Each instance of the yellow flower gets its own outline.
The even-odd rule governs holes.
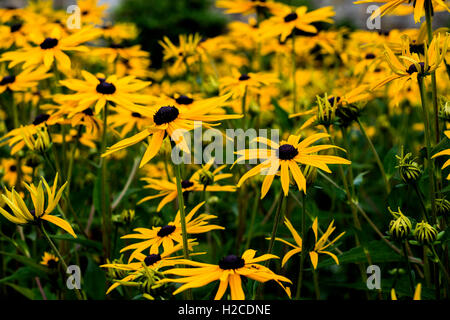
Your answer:
[[[372,90],[376,89],[392,81],[396,80],[398,90],[404,87],[409,80],[417,80],[417,77],[427,75],[435,71],[440,65],[446,56],[449,39],[449,35],[446,34],[443,44],[442,51],[440,48],[441,38],[439,33],[438,36],[433,38],[429,46],[429,48],[425,42],[424,47],[424,57],[421,57],[417,52],[411,52],[410,38],[406,35],[402,36],[402,53],[398,58],[386,44],[384,53],[387,63],[394,74],[376,83],[372,86]]]
[[[230,14],[242,14],[246,15],[260,12],[264,10],[267,10],[272,13],[276,12],[280,8],[281,4],[277,2],[270,0],[218,0],[215,5],[219,8],[225,8],[225,13]]]
[[[137,108],[136,103],[142,103],[148,100],[142,95],[135,93],[148,86],[150,82],[141,81],[132,76],[128,76],[120,79],[114,74],[106,78],[98,78],[83,69],[82,74],[84,80],[73,79],[61,80],[60,83],[66,87],[77,92],[73,94],[59,95],[55,98],[62,102],[69,101],[74,101],[78,104],[73,108],[72,112],[81,112],[95,104],[94,108],[95,114],[99,114],[102,110],[107,102],[113,102],[116,106],[128,109]]]
[[[0,207],[0,212],[5,218],[14,223],[20,225],[32,223],[40,223],[41,220],[45,220],[56,225],[69,233],[76,238],[76,236],[72,228],[68,222],[51,214],[58,204],[67,182],[57,191],[58,174],[57,173],[52,189],[43,177],[37,188],[34,184],[27,185],[29,184],[24,183],[25,188],[29,191],[30,196],[33,203],[34,209],[29,210],[21,196],[14,190],[14,186],[11,190],[5,189],[6,195],[2,195],[3,199],[12,212],[11,213]],[[47,208],[45,208],[45,198],[43,186],[43,183],[47,192]]]
[[[183,152],[190,153],[190,151],[182,133],[189,131],[194,129],[194,122],[199,121],[204,126],[208,128],[214,125],[208,122],[229,119],[236,119],[242,117],[241,115],[234,115],[216,114],[215,111],[226,103],[230,95],[226,95],[215,100],[216,104],[207,109],[202,106],[204,105],[199,105],[194,108],[178,108],[171,105],[167,105],[156,108],[145,108],[141,107],[138,111],[142,116],[153,118],[153,124],[134,136],[123,140],[108,148],[108,151],[101,156],[104,157],[119,150],[126,148],[152,136],[151,140],[141,160],[140,167],[141,167],[151,160],[159,151],[164,140],[167,134]]]
[[[35,46],[23,48],[22,50],[7,52],[2,55],[0,61],[11,61],[7,68],[11,68],[18,64],[23,63],[23,68],[27,68],[33,66],[39,66],[43,64],[47,69],[51,67],[55,59],[56,59],[58,70],[65,72],[70,71],[71,67],[71,59],[66,55],[65,51],[87,51],[88,49],[80,44],[95,39],[101,35],[101,30],[90,27],[86,27],[70,35],[62,35],[60,29],[53,29],[53,30],[49,37],[45,38],[41,35],[37,36],[33,39]]]
[[[318,221],[317,216],[314,221],[312,226],[312,230],[314,234],[314,238],[315,242],[311,249],[304,248],[309,250],[309,254],[312,264],[315,270],[317,268],[318,260],[318,254],[328,254],[339,266],[339,261],[336,255],[330,252],[325,250],[332,245],[346,233],[343,232],[337,236],[337,237],[330,241],[329,238],[333,232],[337,228],[333,226],[334,220],[330,223],[327,229],[322,236],[318,239]],[[286,217],[284,222],[294,238],[295,244],[293,244],[283,239],[279,238],[275,238],[275,240],[282,242],[293,248],[283,257],[282,262],[282,266],[294,255],[298,253],[302,252],[303,246],[303,242],[300,236],[294,228],[289,220]]]
[[[35,68],[31,67],[24,70],[16,75],[11,74],[5,75],[0,75],[0,95],[6,90],[17,91],[26,91],[26,90],[37,86],[39,81],[48,78],[52,76],[52,74],[46,73],[47,69],[43,67]]]
[[[286,292],[290,298],[290,291],[289,287],[285,288],[281,282],[292,283],[289,279],[276,274],[266,267],[257,263],[271,259],[278,259],[276,255],[266,254],[259,257],[255,257],[256,251],[251,249],[245,251],[241,257],[234,255],[229,255],[221,259],[217,265],[210,264],[192,261],[190,260],[180,259],[178,263],[196,267],[194,268],[175,268],[162,272],[166,275],[176,275],[182,277],[175,279],[164,279],[159,282],[163,283],[170,282],[183,283],[183,285],[173,292],[174,295],[191,288],[202,287],[214,281],[220,280],[220,284],[215,296],[214,300],[219,300],[223,297],[229,285],[232,300],[245,300],[245,295],[242,286],[242,276],[262,283],[272,280],[276,281]]]
[[[433,155],[432,158],[433,159],[440,156],[445,155],[450,155],[450,149],[446,149],[444,150],[439,152]],[[443,170],[444,169],[450,165],[450,159],[443,164],[443,165],[441,169]],[[447,130],[443,132],[449,140],[450,138],[450,130]],[[450,180],[450,174],[449,174],[446,179],[449,180]]]
[[[386,3],[378,9],[374,11],[370,18],[373,19],[379,16],[382,16],[391,12],[396,9],[405,4],[410,4],[412,0],[362,0],[353,2],[356,4],[370,3],[374,2],[383,3]],[[414,8],[414,19],[416,23],[419,23],[421,18],[424,14],[424,8],[426,0],[416,0],[413,2]],[[443,0],[431,0],[433,6],[443,6],[446,10],[450,12],[450,10]]]
[[[58,260],[59,262],[59,258],[52,254],[47,252],[44,252],[44,254],[40,263],[40,264],[45,265],[50,268],[55,268],[57,265]]]
[[[160,254],[158,253],[152,253],[147,256],[141,253],[136,253],[135,258],[137,261],[126,264],[118,263],[110,263],[102,265],[100,267],[116,269],[117,270],[125,271],[129,274],[121,280],[117,281],[108,288],[106,294],[108,294],[123,283],[133,281],[143,276],[147,268],[154,270],[158,270],[164,267],[173,266],[180,263],[179,259],[183,256],[170,256],[183,248],[183,244],[180,243],[167,250]],[[189,245],[194,245],[193,240],[189,240]],[[194,253],[197,255],[202,253]]]
[[[320,151],[332,148],[341,148],[331,145],[326,145],[310,146],[315,142],[320,139],[328,137],[328,134],[318,133],[299,141],[301,136],[290,135],[287,141],[283,141],[279,144],[266,138],[258,137],[256,141],[267,145],[270,149],[248,149],[235,152],[240,156],[235,163],[245,160],[250,160],[259,159],[264,161],[243,175],[236,186],[240,187],[245,180],[258,174],[265,174],[261,192],[261,200],[266,195],[272,183],[274,178],[280,171],[282,188],[286,197],[288,195],[290,178],[289,172],[291,173],[300,191],[306,192],[306,180],[298,164],[307,165],[318,168],[326,172],[331,173],[331,171],[326,164],[350,164],[350,161],[336,156],[314,154]]]
[[[261,33],[264,37],[275,37],[280,35],[280,41],[285,41],[288,36],[296,29],[309,33],[313,33],[314,34],[318,32],[317,28],[312,24],[316,22],[322,22],[333,23],[332,18],[335,14],[332,7],[330,6],[307,12],[307,7],[303,6],[293,9],[288,6],[283,6],[276,12],[274,16],[262,22],[260,27]]]
[[[17,181],[18,175],[18,163],[16,159],[1,159],[0,166],[3,172],[3,175],[2,179],[11,187],[15,186]],[[33,171],[32,167],[27,166],[22,162],[20,169],[21,171],[22,179],[27,182],[31,182],[32,179],[31,175]]]
[[[214,161],[209,161],[203,168],[198,170],[188,179],[181,182],[183,193],[194,192],[201,192],[205,191],[210,192],[235,192],[237,187],[229,185],[223,186],[216,184],[210,184],[205,187],[201,180],[201,173],[206,171],[211,173],[215,182],[231,177],[233,175],[220,173],[227,165],[223,165],[218,167],[211,172],[209,171]],[[138,204],[157,198],[164,197],[160,202],[157,208],[158,213],[168,203],[176,199],[177,197],[177,189],[176,180],[174,177],[171,181],[151,178],[143,178],[142,180],[150,183],[143,188],[152,189],[159,191],[157,195],[148,196],[139,201]]]
[[[170,250],[174,247],[175,243],[182,243],[182,232],[180,218],[180,213],[179,210],[173,222],[161,227],[152,227],[152,229],[142,228],[137,228],[133,230],[139,233],[126,235],[121,237],[123,239],[141,239],[143,241],[127,246],[120,251],[121,253],[130,250],[134,250],[130,256],[129,261],[133,260],[136,256],[144,250],[150,247],[149,254],[157,254],[161,245],[162,245],[165,251]],[[216,215],[202,214],[195,218],[192,218],[204,203],[204,201],[191,210],[185,219],[186,223],[186,230],[187,234],[195,234],[204,233],[213,230],[223,230],[223,227],[216,225],[209,225],[207,221],[216,218]]]

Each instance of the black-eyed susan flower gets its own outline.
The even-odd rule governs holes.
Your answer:
[[[74,79],[61,80],[60,83],[66,87],[77,92],[73,94],[61,95],[57,96],[58,101],[74,101],[78,104],[73,108],[72,112],[81,112],[92,106],[95,114],[99,114],[105,106],[107,102],[112,102],[115,106],[130,109],[137,107],[136,103],[143,103],[147,98],[137,92],[148,86],[151,82],[141,81],[132,76],[128,76],[120,79],[114,74],[106,78],[98,78],[83,69],[82,74],[84,80]]]
[[[356,4],[371,3],[375,2],[378,3],[386,3],[379,8],[379,9],[374,11],[370,17],[372,20],[379,16],[383,16],[390,13],[401,6],[407,4],[411,4],[411,0],[361,0],[353,2]],[[416,23],[420,22],[421,17],[424,15],[424,11],[425,1],[429,0],[416,0],[413,2],[414,10],[414,19]],[[432,6],[441,6],[445,8],[449,13],[450,10],[443,0],[431,0]]]
[[[240,150],[235,153],[240,157],[236,161],[236,163],[246,160],[260,159],[262,162],[244,174],[239,181],[237,186],[240,187],[245,180],[258,174],[264,174],[265,176],[262,186],[261,193],[261,199],[266,195],[273,181],[275,175],[280,174],[282,187],[285,197],[289,193],[290,172],[300,191],[306,192],[306,180],[299,166],[300,164],[307,165],[318,168],[326,172],[332,173],[327,164],[350,164],[350,161],[340,157],[327,155],[320,155],[316,153],[320,151],[339,147],[332,145],[324,145],[310,146],[320,139],[330,136],[322,132],[310,136],[300,141],[300,136],[290,135],[287,141],[283,141],[279,144],[266,138],[256,138],[257,142],[267,145],[266,148]]]
[[[34,209],[29,210],[21,196],[14,190],[14,186],[11,190],[5,189],[6,195],[1,196],[10,209],[11,213],[0,207],[0,212],[5,218],[14,223],[19,225],[40,223],[43,220],[47,221],[56,225],[72,235],[76,239],[76,235],[68,222],[52,214],[58,203],[67,184],[67,181],[61,188],[57,189],[58,179],[58,173],[51,188],[43,177],[37,187],[33,184],[23,184],[29,193],[33,203]],[[43,184],[47,192],[47,206],[45,209],[45,198]]]
[[[59,259],[58,257],[50,253],[46,252],[44,252],[44,254],[40,263],[41,264],[46,266],[51,269],[53,269],[57,267]]]
[[[437,70],[447,53],[449,39],[449,35],[447,34],[443,42],[442,49],[440,47],[441,42],[440,35],[433,37],[433,38],[429,46],[429,48],[425,42],[424,57],[415,52],[411,52],[410,39],[408,36],[402,36],[402,53],[398,58],[389,47],[385,45],[385,58],[391,70],[394,74],[376,83],[372,86],[372,90],[379,88],[392,81],[396,81],[396,88],[399,89],[403,88],[409,80],[416,80],[419,75],[423,77]]]
[[[162,253],[150,253],[148,256],[141,253],[136,253],[134,261],[127,264],[119,263],[108,263],[100,266],[102,267],[114,269],[127,272],[127,275],[123,279],[115,281],[107,290],[106,295],[122,284],[138,279],[144,275],[148,269],[156,270],[157,271],[162,268],[180,264],[179,259],[184,256],[171,256],[182,249],[182,244],[178,244],[166,250]],[[196,245],[195,244],[192,239],[188,241],[190,246]],[[194,255],[203,254],[204,253],[199,252]]]
[[[274,75],[269,73],[256,72],[256,73],[251,72],[247,73],[241,73],[236,69],[231,70],[231,76],[226,76],[219,79],[219,87],[222,93],[226,93],[230,92],[232,94],[232,98],[242,98],[246,94],[253,94],[260,93],[262,87],[275,83],[279,82],[278,78]]]
[[[280,36],[280,41],[285,41],[288,36],[295,30],[300,30],[305,32],[314,34],[318,32],[317,28],[312,23],[321,22],[333,23],[332,17],[336,14],[331,6],[321,8],[308,12],[306,6],[302,6],[293,9],[288,6],[282,6],[274,15],[274,16],[262,22],[260,28],[262,34],[266,37],[271,37]]]
[[[109,5],[105,4],[98,5],[99,0],[77,0],[77,6],[79,7],[81,16],[81,22],[84,24],[93,24],[97,25],[102,23],[102,20],[105,15],[106,10]]]
[[[446,155],[450,155],[450,149],[446,149],[437,153],[432,156],[432,159],[441,156]],[[441,170],[442,170],[449,166],[450,164],[450,159],[446,161],[441,168]],[[450,138],[450,130],[445,130],[444,133],[449,140]],[[446,179],[449,180],[450,180],[450,174],[449,174]]]
[[[199,57],[199,53],[198,46],[201,40],[200,34],[195,34],[183,35],[179,35],[178,44],[179,45],[175,45],[168,37],[163,37],[163,41],[159,41],[160,45],[163,47],[164,61],[173,60],[172,68],[176,69],[185,68],[185,64],[190,65],[197,61]]]
[[[216,114],[215,111],[225,104],[230,95],[223,95],[220,100],[216,100],[217,104],[206,109],[201,105],[194,108],[178,108],[171,105],[167,105],[159,107],[140,108],[138,111],[141,115],[152,118],[153,123],[141,132],[129,138],[123,140],[108,148],[107,152],[102,155],[104,157],[110,154],[135,144],[151,136],[151,140],[141,160],[140,167],[141,167],[151,160],[159,151],[166,135],[184,152],[191,153],[183,134],[187,131],[193,130],[195,122],[199,122],[203,126],[209,128],[215,124],[211,122],[229,119],[234,119],[241,118],[241,115]]]
[[[211,171],[210,171],[213,161],[209,161],[208,163],[198,170],[188,179],[181,181],[182,192],[186,194],[190,192],[201,192],[205,191],[210,192],[232,192],[236,191],[236,187],[231,185],[220,185],[215,183],[217,182],[232,177],[232,174],[220,173],[227,165],[222,165]],[[163,197],[158,206],[157,211],[161,211],[164,206],[177,198],[177,186],[175,177],[172,181],[152,178],[143,178],[142,180],[148,183],[144,188],[149,189],[157,190],[159,193],[155,195],[148,196],[139,201],[138,204],[157,198]],[[204,181],[202,181],[202,175],[206,172],[211,174],[212,182],[205,186]]]
[[[271,13],[277,12],[280,8],[281,4],[272,0],[218,0],[216,3],[216,7],[225,9],[225,13],[230,14],[242,14],[246,15],[256,13],[263,11],[267,11]]]
[[[160,283],[172,282],[184,284],[172,293],[175,295],[188,289],[202,287],[214,281],[220,281],[219,287],[214,298],[216,300],[221,300],[228,288],[230,288],[231,300],[245,300],[245,294],[242,287],[242,277],[248,278],[263,283],[272,280],[276,281],[286,292],[290,297],[290,291],[289,287],[285,287],[282,283],[292,283],[289,279],[275,273],[266,267],[257,263],[271,259],[278,259],[276,255],[266,254],[255,258],[256,250],[248,249],[241,256],[231,255],[226,256],[219,261],[218,265],[204,263],[188,260],[180,259],[179,263],[194,267],[195,268],[174,268],[163,272],[163,274],[180,276],[179,278],[171,279],[163,279]]]
[[[52,74],[48,73],[46,67],[40,67],[36,69],[31,67],[22,71],[16,75],[12,74],[0,74],[0,94],[7,90],[16,91],[24,91],[36,86],[42,80],[48,78],[52,76]]]
[[[316,216],[311,229],[314,234],[314,243],[309,244],[309,248],[305,247],[305,251],[307,248],[314,269],[316,269],[318,264],[318,258],[319,254],[326,254],[330,256],[338,265],[339,261],[337,256],[326,249],[331,246],[345,234],[344,231],[332,240],[328,240],[336,227],[332,226],[334,225],[334,219],[330,224],[327,229],[324,233],[319,239],[318,234],[318,220]],[[304,244],[302,239],[290,222],[286,217],[284,222],[286,226],[289,230],[294,238],[295,244],[293,244],[283,239],[279,238],[275,238],[275,240],[279,241],[291,247],[292,249],[286,253],[282,260],[282,266],[294,255],[298,253],[302,252]]]
[[[24,63],[22,67],[26,69],[28,67],[44,65],[46,68],[50,68],[56,59],[58,70],[65,72],[69,71],[71,68],[71,61],[65,52],[70,51],[88,51],[87,47],[80,45],[97,38],[101,35],[101,30],[87,27],[67,36],[61,34],[60,29],[54,29],[49,37],[45,38],[41,34],[32,39],[35,45],[35,46],[28,47],[15,51],[6,52],[1,57],[0,61],[10,61],[8,67],[11,68],[21,63]]]
[[[152,227],[152,229],[142,228],[133,229],[138,233],[126,235],[121,237],[123,239],[141,239],[142,241],[125,247],[119,252],[124,252],[130,250],[134,250],[130,256],[129,261],[133,260],[136,256],[144,250],[150,247],[149,254],[158,254],[161,246],[164,248],[164,251],[170,250],[178,243],[182,243],[182,232],[180,218],[180,213],[179,210],[174,220],[166,225],[161,227]],[[216,216],[214,215],[204,213],[194,218],[194,216],[204,203],[204,201],[192,209],[186,217],[186,234],[198,234],[207,232],[213,230],[223,230],[224,227],[208,224],[209,220],[216,218]]]
[[[3,158],[0,163],[0,170],[3,174],[2,179],[11,187],[15,186],[18,178],[18,171],[19,173],[18,163],[17,159],[13,159]],[[20,173],[21,171],[21,179],[27,182],[31,182],[32,178],[31,175],[34,170],[23,162],[21,162]]]

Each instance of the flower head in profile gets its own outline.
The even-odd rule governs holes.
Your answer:
[[[402,51],[401,55],[397,57],[388,46],[385,45],[385,50],[384,54],[387,62],[391,70],[394,74],[387,77],[376,83],[372,86],[372,90],[379,88],[392,81],[396,81],[396,88],[399,89],[403,88],[409,80],[417,80],[418,76],[422,77],[432,73],[438,69],[445,57],[447,52],[450,37],[447,33],[442,43],[441,41],[440,33],[438,36],[434,36],[429,46],[425,42],[424,47],[424,56],[411,50],[410,38],[406,35],[402,36]],[[442,48],[440,48],[441,42],[442,44]]]
[[[184,256],[173,256],[175,252],[182,250],[184,244],[180,243],[176,245],[160,254],[158,253],[150,253],[148,256],[141,253],[136,254],[134,258],[135,260],[127,264],[121,263],[108,263],[100,266],[100,267],[113,269],[126,272],[127,275],[122,280],[116,280],[107,290],[106,294],[108,294],[123,283],[127,283],[143,277],[148,270],[149,269],[157,271],[162,268],[180,264],[180,259]],[[196,245],[191,238],[188,242],[190,246]],[[205,253],[200,252],[193,254],[196,255],[203,254]]]
[[[237,69],[233,69],[230,76],[226,76],[220,79],[219,80],[219,87],[222,93],[226,93],[230,92],[232,94],[232,98],[236,99],[241,98],[246,94],[251,94],[260,93],[263,87],[272,84],[279,82],[278,78],[275,75],[266,73],[258,72],[240,73]]]
[[[316,216],[311,229],[308,232],[304,242],[289,220],[286,217],[284,222],[294,238],[295,244],[293,244],[281,238],[276,238],[274,239],[288,245],[292,249],[286,253],[282,260],[282,267],[294,255],[301,252],[303,250],[307,250],[312,264],[315,270],[318,264],[318,258],[319,254],[327,254],[339,265],[339,261],[337,256],[326,249],[331,246],[345,234],[344,231],[332,240],[328,240],[336,228],[333,226],[334,220],[330,223],[327,229],[319,239],[318,232],[318,220]],[[311,230],[314,236],[313,238],[311,235]]]
[[[402,6],[407,4],[411,4],[411,0],[360,0],[353,3],[358,4],[371,3],[375,2],[382,3],[386,3],[379,8],[379,9],[374,11],[370,17],[370,19],[375,19],[376,17],[383,16],[392,12],[396,9],[398,9]],[[426,0],[416,0],[413,2],[414,10],[414,19],[416,23],[420,22],[421,17],[424,15],[424,8]],[[446,5],[444,0],[431,0],[432,5],[433,7],[440,6],[444,8],[450,13],[450,8]]]
[[[251,14],[258,13],[262,11],[267,11],[271,13],[275,13],[280,8],[281,4],[275,1],[271,0],[218,0],[216,3],[216,7],[225,9],[225,13],[230,14],[242,14],[246,15]]]
[[[47,69],[51,67],[56,59],[58,70],[65,72],[69,71],[71,68],[71,61],[66,52],[71,51],[88,51],[87,47],[80,45],[97,38],[101,35],[101,30],[90,27],[86,27],[70,35],[62,35],[60,29],[55,28],[47,38],[41,35],[37,35],[33,40],[35,46],[28,47],[15,51],[6,52],[1,57],[0,61],[10,61],[8,67],[11,68],[23,62],[23,68],[27,69],[29,67],[44,65]]]
[[[314,25],[314,23],[321,22],[333,23],[332,17],[336,14],[331,6],[321,8],[308,12],[306,6],[302,6],[293,9],[288,6],[283,6],[270,18],[261,23],[260,29],[264,37],[273,37],[280,36],[280,41],[283,42],[293,31],[298,30],[309,33],[315,34],[319,31]]]
[[[34,208],[30,210],[27,206],[22,198],[17,191],[13,189],[9,190],[5,188],[5,193],[1,196],[9,208],[10,212],[0,207],[0,212],[5,218],[14,223],[19,225],[30,224],[37,224],[44,220],[54,224],[63,229],[74,237],[77,238],[70,224],[66,221],[52,214],[58,203],[67,184],[67,181],[61,188],[57,189],[58,179],[58,173],[51,188],[43,177],[37,187],[33,184],[24,183],[25,188],[27,189],[31,198]],[[44,185],[47,192],[47,207],[45,207],[45,197],[43,185]]]
[[[51,269],[54,269],[58,264],[59,258],[56,256],[50,253],[46,252],[44,252],[44,254],[40,263],[41,264],[46,266]]]
[[[269,148],[248,149],[237,151],[239,158],[235,161],[238,163],[244,160],[261,160],[262,162],[244,174],[239,181],[237,186],[240,187],[245,180],[258,174],[264,174],[265,176],[262,186],[261,193],[261,200],[266,195],[276,175],[280,174],[281,178],[281,184],[285,197],[289,194],[290,174],[291,174],[299,190],[306,192],[306,180],[304,175],[301,170],[299,165],[305,165],[318,168],[326,172],[332,173],[327,164],[350,164],[350,161],[337,156],[323,155],[316,154],[320,151],[339,147],[332,145],[324,145],[310,146],[320,139],[330,136],[328,134],[322,133],[317,133],[300,141],[300,136],[290,135],[287,141],[283,141],[279,144],[266,138],[256,138],[257,142],[267,145]]]
[[[232,174],[226,173],[220,173],[227,165],[223,165],[218,167],[212,171],[210,171],[213,161],[210,161],[202,168],[198,170],[188,179],[182,181],[181,184],[183,193],[196,192],[201,192],[205,191],[210,192],[232,192],[236,191],[236,187],[231,185],[224,185],[224,186],[217,184],[218,181],[232,177]],[[141,179],[149,183],[143,188],[156,190],[160,192],[155,195],[148,196],[139,201],[138,204],[157,198],[163,198],[160,202],[157,208],[158,213],[168,203],[176,199],[177,197],[177,187],[175,177],[172,181],[152,178],[145,178]],[[205,172],[209,173],[213,181],[207,185],[202,180],[202,176]]]
[[[248,278],[263,283],[272,280],[276,281],[286,292],[290,298],[290,291],[289,287],[285,287],[282,283],[292,283],[289,279],[275,273],[259,263],[271,259],[278,259],[277,255],[265,254],[259,257],[255,257],[257,251],[250,249],[244,252],[242,256],[230,255],[226,256],[219,261],[218,265],[211,264],[182,259],[178,263],[194,267],[192,268],[174,268],[163,272],[163,274],[180,276],[179,278],[171,279],[163,279],[160,283],[174,282],[183,284],[177,290],[173,292],[174,295],[188,289],[202,287],[214,281],[220,281],[219,287],[214,298],[216,300],[221,300],[229,286],[232,300],[245,300],[245,294],[242,285],[242,277]]]
[[[33,87],[36,87],[41,80],[48,78],[52,76],[52,74],[48,73],[46,67],[40,67],[36,69],[32,67],[26,69],[15,75],[13,74],[8,74],[0,75],[0,94],[7,90],[16,91],[25,91]]]
[[[133,260],[136,256],[144,250],[150,247],[149,254],[158,254],[161,246],[166,250],[170,250],[178,243],[182,243],[182,233],[180,217],[180,213],[179,210],[174,220],[166,225],[161,227],[152,227],[152,229],[144,228],[137,228],[133,230],[138,233],[123,236],[122,239],[139,239],[143,241],[126,246],[119,252],[124,252],[130,250],[134,250],[130,256],[129,261]],[[224,228],[220,226],[208,224],[209,220],[216,218],[216,216],[214,215],[204,213],[194,218],[194,216],[204,203],[204,201],[192,209],[186,217],[186,230],[187,234],[198,234],[207,232],[213,230],[223,230]]]
[[[437,153],[432,156],[432,159],[445,155],[450,155],[450,149],[446,149]],[[450,165],[450,159],[449,159],[442,165],[441,169],[443,170],[446,168]],[[450,138],[450,130],[447,130],[443,132],[449,140]],[[445,178],[448,180],[450,180],[450,174]]]

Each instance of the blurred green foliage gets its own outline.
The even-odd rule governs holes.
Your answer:
[[[137,40],[142,46],[144,50],[151,52],[152,66],[155,68],[160,67],[162,60],[162,49],[158,42],[165,36],[178,43],[177,39],[179,34],[199,33],[204,37],[211,37],[219,35],[224,31],[227,19],[219,12],[213,11],[213,0],[170,0],[166,1],[154,0],[123,0],[114,13],[115,21],[123,21],[132,22],[136,24],[140,31],[139,37]]]

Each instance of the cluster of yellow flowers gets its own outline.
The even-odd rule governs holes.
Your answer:
[[[449,35],[446,28],[431,30],[432,12],[450,10],[444,0],[388,1],[371,18],[387,14],[413,14],[417,25],[425,14],[426,21],[419,28],[382,32],[333,27],[334,8],[330,6],[311,10],[305,6],[295,7],[269,0],[218,0],[216,5],[228,14],[241,14],[245,19],[229,22],[226,34],[206,39],[197,34],[180,35],[178,39],[163,38],[160,42],[164,56],[163,68],[152,69],[150,54],[137,45],[124,45],[138,36],[136,26],[127,23],[105,24],[106,6],[98,5],[97,0],[79,0],[81,27],[73,29],[66,27],[66,12],[53,9],[52,1],[32,0],[26,8],[0,8],[0,149],[3,192],[0,201],[0,214],[17,226],[33,225],[44,235],[56,256],[45,252],[41,263],[48,266],[67,263],[44,227],[45,221],[55,224],[76,238],[95,239],[94,227],[101,231],[102,251],[96,259],[113,281],[106,294],[122,285],[138,287],[147,299],[159,299],[158,292],[170,288],[170,283],[182,283],[172,293],[186,292],[186,298],[192,298],[192,290],[220,281],[214,299],[223,299],[229,286],[231,299],[259,298],[262,290],[255,284],[276,281],[291,299],[291,287],[296,289],[295,298],[301,298],[305,258],[308,253],[311,262],[316,298],[320,298],[318,278],[319,254],[326,254],[338,265],[341,252],[336,245],[346,231],[330,240],[335,228],[333,218],[324,232],[319,228],[319,220],[326,219],[316,210],[308,213],[308,202],[316,202],[314,186],[319,179],[347,199],[339,204],[352,214],[356,246],[361,244],[361,213],[375,233],[408,261],[417,261],[407,252],[409,232],[413,230],[417,240],[439,259],[434,245],[450,211],[434,159],[450,152],[442,149],[443,131],[450,139],[448,103],[450,88],[447,53]],[[357,191],[357,180],[352,173],[363,168],[378,173],[386,200],[394,187],[393,173],[382,160],[372,141],[378,130],[388,131],[395,127],[390,136],[393,146],[405,145],[416,155],[424,145],[428,170],[429,207],[417,181],[421,178],[421,167],[408,156],[398,156],[400,175],[406,185],[413,186],[421,203],[423,221],[415,226],[399,209],[389,227],[390,238],[385,238],[366,213],[358,198],[367,199],[367,194]],[[173,163],[170,156],[176,150],[189,155],[198,152],[180,131],[194,132],[198,124],[217,133],[223,141],[233,140],[223,128],[274,129],[281,131],[281,141],[258,136],[236,152],[237,159],[230,168],[211,158],[201,166]],[[276,240],[288,246],[278,271],[295,255],[300,255],[298,280],[295,286],[287,273],[277,274],[269,268],[269,260],[280,258],[273,253]],[[221,246],[216,229],[236,238],[222,253],[233,245],[237,254],[228,254],[214,263],[216,248]],[[371,155],[357,159],[356,135],[362,135]],[[367,128],[360,117],[379,101],[385,101],[384,110],[375,110]],[[260,257],[249,245],[256,243],[257,232],[265,239]],[[261,225],[254,223],[268,198],[271,206]],[[293,241],[279,237],[279,223],[283,220]],[[219,214],[219,207],[236,217],[236,225]],[[300,208],[299,219],[291,217],[292,207]],[[271,230],[255,230],[268,220]],[[82,300],[90,295],[79,289],[76,296]],[[132,251],[125,264],[119,254]],[[242,278],[254,280],[254,287],[246,285]],[[207,243],[194,237],[206,233]],[[48,185],[45,177],[54,179],[53,188]],[[332,176],[331,166],[336,168],[339,177]],[[58,177],[65,183],[58,190]],[[413,132],[422,139],[410,139]],[[218,218],[222,225],[209,223]],[[246,214],[253,204],[252,217]],[[144,184],[133,181],[137,175]],[[414,297],[420,298],[420,285]],[[201,210],[218,212],[197,214]],[[118,251],[118,241],[125,246]]]

